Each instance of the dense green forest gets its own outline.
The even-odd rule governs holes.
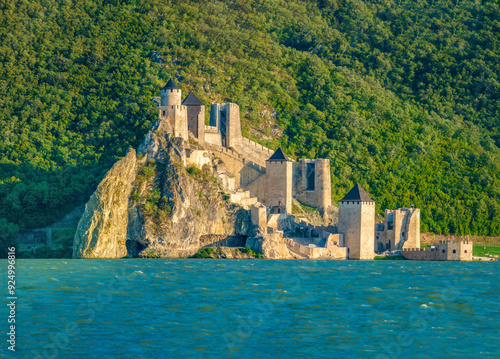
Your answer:
[[[157,114],[152,100],[172,72],[183,91],[192,90],[205,102],[228,100],[241,105],[244,134],[270,147],[283,146],[289,154],[299,157],[331,159],[333,199],[338,201],[357,181],[377,200],[377,211],[414,204],[422,209],[422,230],[438,233],[500,235],[500,190],[499,157],[500,135],[500,9],[498,1],[394,0],[238,0],[225,2],[212,0],[9,0],[0,2],[0,240],[12,240],[20,229],[45,226],[86,201],[106,171],[130,146],[137,147]]]

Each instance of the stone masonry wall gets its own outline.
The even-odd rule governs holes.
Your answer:
[[[222,141],[220,132],[218,132],[217,128],[212,126],[205,126],[204,135],[204,141],[209,144],[212,145],[220,147]]]
[[[241,133],[240,114],[240,110],[238,105],[234,103],[228,103],[224,106],[226,106],[226,113],[227,127],[226,131],[227,135],[227,142],[226,147],[230,148],[234,148],[238,147],[241,143],[242,136]]]
[[[268,206],[276,206],[280,205],[285,207],[288,214],[292,214],[292,199],[293,163],[290,161],[267,161],[266,172],[266,177],[267,179],[265,201]]]
[[[188,130],[193,133],[193,135],[197,138],[201,145],[205,140],[205,106],[194,106],[186,106],[187,110]]]
[[[441,241],[432,248],[404,248],[401,253],[406,258],[412,260],[446,261],[472,261],[472,254],[473,246],[472,242],[466,241],[457,242],[449,241]]]
[[[293,196],[302,203],[317,208],[322,212],[332,204],[331,199],[331,185],[330,162],[328,159],[318,159],[314,160],[308,159],[300,159],[299,161],[294,163],[294,181]],[[315,171],[314,186],[314,190],[307,190],[307,168],[308,164],[314,164]]]
[[[360,255],[360,259],[374,259],[374,243],[375,221],[375,202],[362,202],[361,207],[361,234]]]
[[[409,249],[404,248],[401,253],[403,257],[404,257],[411,260],[428,260],[433,261],[440,260],[439,257],[439,253],[438,249],[432,248],[407,248]]]
[[[348,250],[348,255],[349,259],[374,259],[374,244],[375,222],[375,202],[341,201],[339,204],[339,217],[338,228],[339,232],[344,234],[345,243]]]
[[[160,106],[159,111],[159,118],[163,119],[168,118],[175,137],[180,137],[187,141],[188,139],[189,141],[188,132],[187,111],[187,107],[182,105],[174,105],[170,106]]]
[[[181,105],[182,99],[182,91],[179,89],[169,89],[165,90],[161,90],[160,92],[161,96],[161,106],[167,106],[165,107]]]

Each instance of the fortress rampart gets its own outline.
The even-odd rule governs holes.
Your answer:
[[[472,261],[472,255],[473,243],[470,241],[441,241],[430,248],[402,248],[401,255],[408,259],[415,260],[446,261]]]

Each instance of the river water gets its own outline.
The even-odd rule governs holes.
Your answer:
[[[500,262],[344,261],[244,260],[177,260],[145,259],[110,260],[28,259],[17,261],[16,353],[8,352],[5,334],[0,357],[23,358],[374,358],[378,359],[415,358],[500,358]],[[6,334],[8,313],[5,304],[0,312],[2,327]],[[6,289],[7,263],[2,260],[2,283]]]

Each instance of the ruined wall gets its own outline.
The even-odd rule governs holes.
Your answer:
[[[265,206],[258,202],[251,206],[251,217],[253,225],[254,225],[258,227],[260,232],[262,233],[266,233],[267,231],[267,210]]]
[[[338,228],[339,232],[344,234],[345,243],[348,250],[348,255],[349,259],[374,259],[375,218],[375,202],[345,201],[339,202],[339,217]]]
[[[415,208],[413,209],[408,209],[407,215],[408,217],[406,223],[406,236],[403,248],[420,248],[420,209]]]
[[[328,159],[318,159],[314,160],[308,159],[300,159],[299,161],[294,163],[294,181],[293,196],[302,203],[310,206],[318,208],[321,213],[332,204],[331,199],[331,185],[330,162]],[[308,168],[314,168],[314,188],[308,185]]]
[[[217,128],[212,126],[205,126],[204,135],[204,142],[205,142],[211,145],[218,146],[220,147],[222,141],[220,132],[218,132]]]
[[[402,249],[403,248],[420,248],[420,209],[416,208],[401,208],[394,210],[385,209],[385,219],[382,226],[377,225],[384,230],[376,232],[375,248],[386,248],[386,243],[389,242],[389,250],[393,251]],[[380,242],[383,246],[378,246]]]
[[[292,192],[293,170],[293,162],[289,161],[267,161],[266,172],[266,188],[265,203],[269,206],[284,206],[288,214],[292,214]]]

